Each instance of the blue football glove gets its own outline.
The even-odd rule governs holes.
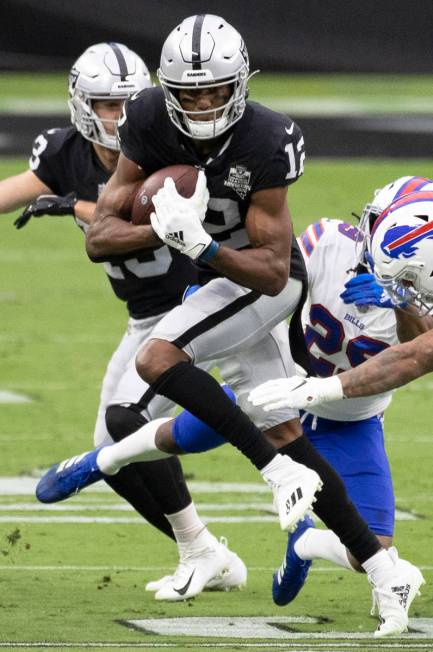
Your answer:
[[[363,306],[373,306],[390,309],[395,308],[396,306],[384,289],[377,282],[373,274],[364,273],[353,277],[345,285],[345,291],[339,295],[345,304],[354,304],[358,307]]]

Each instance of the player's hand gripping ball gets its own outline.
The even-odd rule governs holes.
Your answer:
[[[155,172],[147,178],[139,188],[136,194],[133,204],[131,214],[131,221],[135,224],[150,224],[150,216],[155,210],[152,200],[153,197],[164,185],[165,180],[169,177],[173,179],[177,191],[183,198],[191,198],[195,191],[198,177],[198,169],[189,165],[173,165],[161,169]]]

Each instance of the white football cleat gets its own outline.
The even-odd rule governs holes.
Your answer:
[[[216,591],[229,591],[233,589],[241,589],[247,584],[247,567],[237,554],[229,549],[226,537],[220,537],[219,543],[226,547],[227,568],[209,580],[204,589]],[[145,587],[146,591],[155,593],[165,585],[173,582],[174,575],[166,575],[158,580],[148,582]]]
[[[248,573],[246,565],[239,556],[228,548],[228,543],[226,537],[220,537],[219,542],[225,549],[226,561],[227,565],[226,569],[211,579],[206,585],[205,589],[217,591],[229,591],[233,589],[241,589],[246,586]]]
[[[244,563],[237,554],[228,549],[228,563],[227,568],[208,581],[204,590],[221,591],[229,591],[233,589],[241,589],[247,584],[247,569]],[[157,593],[165,584],[173,583],[174,575],[166,575],[158,580],[148,582],[145,587],[146,591]],[[228,545],[223,541],[224,537],[221,537],[219,541],[225,545]]]
[[[407,630],[409,608],[416,595],[420,595],[419,589],[425,581],[420,570],[409,562],[397,558],[393,568],[383,573],[383,578],[375,583],[369,576],[369,580],[373,587],[373,600],[378,609],[380,622],[377,629],[374,633],[374,637],[382,637],[399,634]]]
[[[321,490],[323,484],[318,474],[313,470],[302,464],[296,462],[286,455],[277,454],[273,460],[261,471],[264,479],[274,493],[274,503],[278,511],[281,529],[292,531],[296,528],[297,523],[302,519],[307,511],[312,508],[312,504],[316,501],[315,494]]]
[[[168,581],[163,578],[155,583],[148,583],[145,589],[149,590],[149,584],[162,584],[155,594],[155,599],[159,600],[176,601],[184,600],[194,597],[203,591],[205,587],[228,590],[246,583],[247,570],[240,558],[226,547],[225,543],[218,542],[214,536],[206,532],[190,545],[186,551],[181,555],[180,561],[175,573]]]
[[[154,593],[158,591],[166,584],[173,581],[173,575],[165,575],[158,580],[150,581],[145,585],[145,591],[154,592]]]

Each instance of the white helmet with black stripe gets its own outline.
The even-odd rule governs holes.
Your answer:
[[[209,14],[201,14],[187,18],[170,33],[163,46],[158,77],[165,95],[166,105],[171,120],[180,131],[191,138],[204,140],[214,138],[225,132],[242,117],[248,92],[247,85],[249,77],[249,61],[246,47],[240,34],[221,17]],[[232,91],[229,101],[217,109],[189,112],[183,109],[177,97],[180,89],[213,88],[230,84]]]
[[[97,100],[127,100],[133,93],[152,86],[149,72],[144,62],[138,55],[123,44],[107,42],[93,45],[86,49],[72,66],[69,77],[69,97],[68,103],[70,110],[72,123],[81,134],[88,140],[108,148],[116,150],[120,149],[118,139],[112,128],[107,131],[107,126],[118,121],[102,119],[93,111],[93,102]]]

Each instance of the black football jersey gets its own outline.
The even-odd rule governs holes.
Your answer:
[[[127,304],[129,313],[132,317],[139,318],[157,315],[170,309],[179,303],[186,285],[197,282],[197,271],[188,258],[165,245],[154,251],[146,249],[107,259],[103,264],[116,296]],[[100,162],[91,144],[73,127],[46,130],[35,139],[29,163],[30,168],[40,180],[50,188],[53,193],[62,196],[74,190],[79,199],[96,202],[110,175]],[[85,230],[87,225],[77,219],[78,226]]]
[[[126,103],[124,116],[119,129],[121,148],[126,157],[139,165],[147,176],[168,165],[185,164],[200,166],[205,170],[210,197],[204,225],[206,230],[217,242],[232,248],[239,249],[249,247],[249,239],[244,226],[251,195],[259,190],[290,185],[303,173],[304,139],[298,126],[288,117],[273,111],[257,103],[248,102],[242,119],[234,125],[226,141],[205,159],[200,159],[190,138],[183,136],[171,121],[168,115],[162,89],[157,87],[140,92]],[[294,238],[292,250],[291,277],[305,279],[305,270],[301,255]],[[211,275],[215,275],[214,271],[205,266]]]

